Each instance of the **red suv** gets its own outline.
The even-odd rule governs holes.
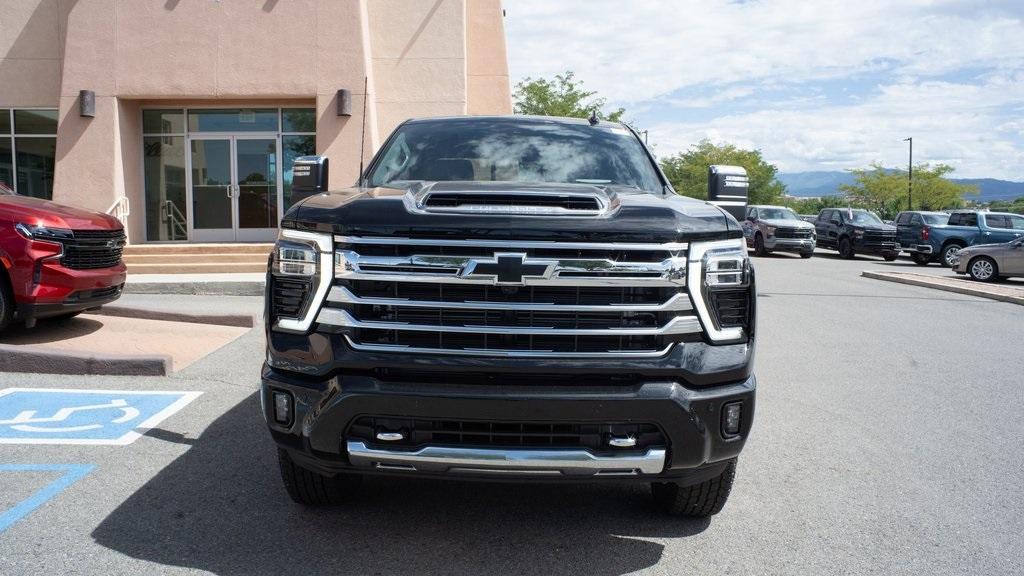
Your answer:
[[[111,216],[82,210],[31,197],[17,196],[0,184],[0,305],[0,331],[16,318],[31,328],[39,318],[70,317],[113,301],[120,297],[126,278],[126,269],[121,259],[126,237],[121,223]]]

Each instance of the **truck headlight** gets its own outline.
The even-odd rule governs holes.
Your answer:
[[[765,228],[765,232],[767,236],[771,237],[775,235],[777,228],[773,226],[766,226]]]
[[[308,244],[286,241],[282,240],[277,243],[274,250],[273,273],[284,276],[302,276],[311,277],[316,274],[318,261],[316,248]]]
[[[688,283],[695,308],[709,338],[713,342],[735,342],[743,340],[750,334],[754,319],[754,289],[753,272],[743,238],[708,242],[695,242],[690,245]]]
[[[860,239],[858,238],[863,238],[864,234],[865,236],[865,231],[863,230],[855,230],[853,233],[854,237]]]
[[[306,332],[311,326],[333,280],[333,237],[329,234],[283,229],[273,250],[267,287],[269,317],[275,330],[295,332]]]

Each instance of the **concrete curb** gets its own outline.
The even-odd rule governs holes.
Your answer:
[[[110,316],[152,320],[180,322],[250,328],[255,327],[255,318],[251,315],[208,315],[194,314],[110,305],[105,305],[93,313]]]
[[[131,294],[167,294],[190,295],[220,295],[243,296],[263,296],[265,283],[249,281],[179,282],[138,282],[134,283],[129,280],[123,292]]]
[[[977,286],[963,285],[968,281],[936,277],[934,278],[918,274],[871,271],[866,270],[861,273],[863,277],[935,289],[950,292],[979,297],[1020,305],[1024,305],[1024,296],[1018,296],[1011,294],[1006,294],[989,289],[979,282]]]
[[[32,346],[20,346],[0,344],[0,372],[37,373],[85,375],[165,376],[171,373],[171,358],[163,355],[142,356],[112,355],[66,351],[54,351]]]

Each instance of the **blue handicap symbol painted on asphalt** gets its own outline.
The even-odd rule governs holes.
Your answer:
[[[0,443],[51,444],[129,444],[147,430],[182,408],[198,396],[200,392],[49,389],[7,388],[0,391]]]

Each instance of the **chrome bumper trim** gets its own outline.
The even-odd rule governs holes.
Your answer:
[[[491,449],[429,446],[413,451],[384,450],[368,447],[364,442],[349,440],[347,444],[349,459],[353,466],[389,470],[459,473],[498,473],[540,475],[619,476],[651,475],[661,473],[665,468],[666,452],[665,448],[650,448],[644,453],[619,456],[597,456],[586,450],[575,450]]]

